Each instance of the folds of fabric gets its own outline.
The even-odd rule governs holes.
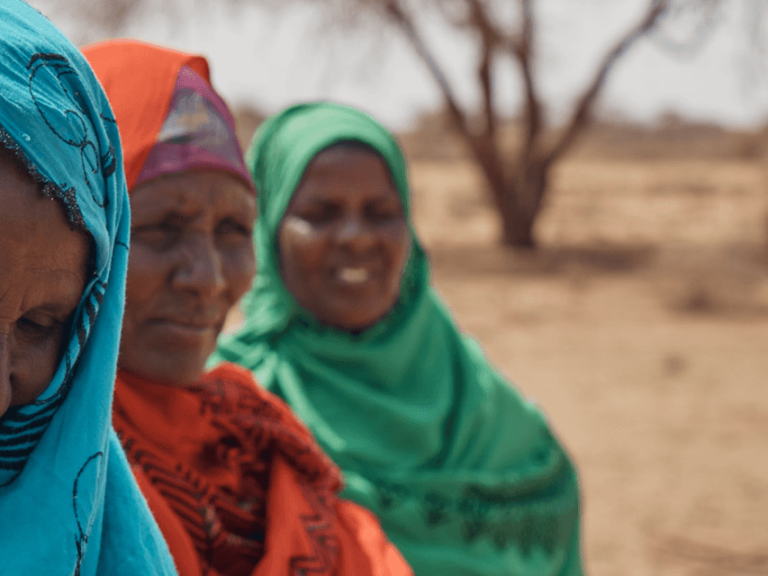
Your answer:
[[[21,0],[6,0],[0,4],[0,140],[25,166],[43,193],[61,203],[73,228],[78,228],[92,238],[92,271],[73,320],[73,326],[59,366],[49,386],[35,402],[10,409],[0,420],[0,573],[12,575],[168,575],[176,573],[169,552],[136,485],[110,423],[112,394],[123,309],[129,230],[129,211],[119,138],[110,106],[84,58],[45,17]]]
[[[113,107],[125,150],[125,169],[129,192],[138,184],[165,174],[189,170],[222,170],[237,176],[252,188],[250,177],[243,163],[242,151],[236,137],[234,118],[223,100],[211,86],[207,61],[202,57],[135,40],[123,39],[103,42],[84,47],[83,52],[103,86]]]
[[[83,52],[107,94],[117,122],[123,145],[126,180],[129,191],[134,187],[150,153],[154,147],[159,133],[168,113],[180,69],[189,68],[210,83],[208,62],[202,57],[134,40],[127,39],[108,41],[87,46]]]
[[[343,495],[373,511],[417,574],[570,576],[581,574],[579,543],[579,497],[576,471],[539,410],[524,398],[488,363],[476,342],[459,332],[447,308],[430,285],[427,258],[411,226],[413,247],[401,284],[400,300],[386,318],[360,336],[325,327],[298,307],[280,277],[277,238],[281,219],[309,161],[321,150],[339,141],[356,140],[372,146],[387,162],[410,222],[408,178],[403,154],[390,134],[368,115],[336,104],[316,103],[292,107],[267,120],[258,130],[246,159],[258,190],[260,218],[254,231],[260,273],[244,304],[245,322],[239,333],[222,338],[212,361],[233,361],[253,371],[257,380],[286,401],[313,432],[319,444],[341,468],[348,484]]]
[[[339,500],[336,495],[342,486],[338,470],[318,448],[312,438],[283,402],[255,385],[249,372],[232,365],[223,365],[205,375],[194,388],[174,388],[149,382],[119,371],[114,404],[114,422],[143,491],[177,561],[181,576],[250,576],[314,574],[404,576],[411,574],[410,568],[382,532],[375,517],[357,505]]]

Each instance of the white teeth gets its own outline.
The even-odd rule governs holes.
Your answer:
[[[366,281],[369,279],[370,275],[368,270],[364,268],[343,268],[338,270],[337,277],[342,281],[348,283],[361,283]]]

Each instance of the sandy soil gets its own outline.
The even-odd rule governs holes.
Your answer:
[[[462,327],[479,339],[487,353],[521,389],[541,404],[579,466],[584,494],[584,545],[588,573],[597,576],[768,574],[768,219],[766,172],[758,163],[733,161],[613,162],[578,160],[558,167],[552,197],[538,228],[543,247],[535,254],[520,254],[496,247],[497,226],[477,174],[469,163],[419,163],[412,167],[416,225],[432,258],[435,285],[447,300]]]

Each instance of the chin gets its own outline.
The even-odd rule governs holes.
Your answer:
[[[155,383],[182,388],[192,386],[201,378],[205,370],[205,360],[201,362],[200,357],[207,359],[207,355],[193,354],[167,354],[157,357],[139,362],[120,362],[120,368]]]
[[[179,371],[173,374],[174,375],[168,374],[161,375],[157,382],[170,386],[182,388],[191,387],[197,383],[204,373],[203,368],[199,369],[193,369],[186,372]]]
[[[328,319],[328,323],[342,330],[356,334],[361,333],[373,327],[385,317],[389,313],[389,309],[373,316],[370,312],[370,308],[356,313],[347,312],[338,314],[332,319]]]

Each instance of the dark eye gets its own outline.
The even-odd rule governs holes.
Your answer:
[[[298,212],[297,216],[313,224],[326,224],[331,222],[338,217],[341,210],[337,205],[328,203],[323,203],[308,207]]]
[[[235,238],[239,239],[244,238],[250,239],[252,235],[253,231],[251,226],[238,221],[233,218],[226,218],[218,223],[215,230],[215,234],[217,238]]]
[[[55,331],[59,327],[59,323],[54,320],[34,320],[26,316],[19,319],[16,324],[21,332],[33,336],[44,336]]]
[[[392,203],[376,203],[366,207],[366,215],[372,222],[384,222],[400,218],[404,215],[401,208],[398,204]]]
[[[165,221],[158,224],[138,227],[132,231],[132,241],[138,241],[158,251],[162,251],[170,249],[181,239],[183,232],[183,227],[178,223],[170,221]]]

